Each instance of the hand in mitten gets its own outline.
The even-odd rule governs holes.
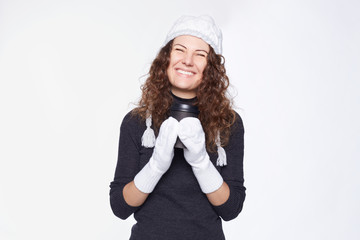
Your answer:
[[[184,156],[186,160],[192,167],[195,177],[196,177],[203,192],[207,194],[215,191],[221,187],[223,180],[220,174],[210,160],[209,156],[206,151],[205,134],[198,118],[188,117],[181,120],[179,124],[179,137],[182,142],[185,146],[184,152]]]
[[[163,174],[168,170],[171,164],[174,154],[174,147],[178,134],[179,123],[175,118],[170,117],[162,123],[160,129],[159,134],[156,140],[154,149],[151,157],[149,161],[137,175],[135,176],[134,181],[136,187],[141,191],[145,193],[151,193],[160,179]]]

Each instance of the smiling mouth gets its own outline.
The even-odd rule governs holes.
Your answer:
[[[176,70],[176,71],[182,74],[184,74],[190,76],[194,75],[194,73],[192,72],[186,71],[179,69]]]

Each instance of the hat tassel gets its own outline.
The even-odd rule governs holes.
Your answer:
[[[227,165],[227,162],[226,153],[223,147],[221,147],[220,134],[219,132],[218,132],[216,141],[218,157],[216,164],[217,166],[221,166],[222,167]]]
[[[155,146],[155,137],[154,130],[151,128],[152,120],[150,115],[146,120],[146,127],[147,127],[143,134],[142,139],[142,146],[147,147],[145,148],[150,148]]]

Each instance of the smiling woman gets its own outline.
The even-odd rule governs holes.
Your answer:
[[[167,74],[171,85],[171,90],[173,94],[179,97],[187,99],[192,98],[196,96],[197,87],[199,86],[202,79],[203,73],[207,63],[207,56],[209,52],[209,46],[206,42],[199,38],[192,36],[188,35],[184,35],[175,38],[173,42],[172,50],[170,56],[170,61],[169,66],[167,70]]]
[[[114,180],[110,186],[110,202],[114,214],[123,220],[134,214],[137,223],[133,226],[130,239],[165,239],[178,240],[195,239],[218,240],[225,239],[221,221],[234,219],[241,212],[245,196],[243,169],[244,130],[241,118],[231,107],[231,100],[226,97],[229,81],[227,77],[222,54],[222,34],[210,16],[191,17],[183,15],[174,25],[168,34],[165,43],[152,63],[147,80],[142,87],[142,95],[137,108],[126,115],[121,125],[120,134],[118,160]],[[194,115],[176,120],[170,115],[173,109],[191,111]],[[178,140],[182,142],[181,148],[175,144]]]

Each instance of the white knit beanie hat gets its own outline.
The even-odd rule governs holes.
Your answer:
[[[178,36],[185,35],[189,35],[194,36],[200,38],[209,44],[214,50],[216,54],[222,54],[222,33],[220,29],[216,25],[212,17],[204,15],[198,17],[185,15],[179,18],[174,24],[168,34],[165,41],[165,45],[174,38]]]

